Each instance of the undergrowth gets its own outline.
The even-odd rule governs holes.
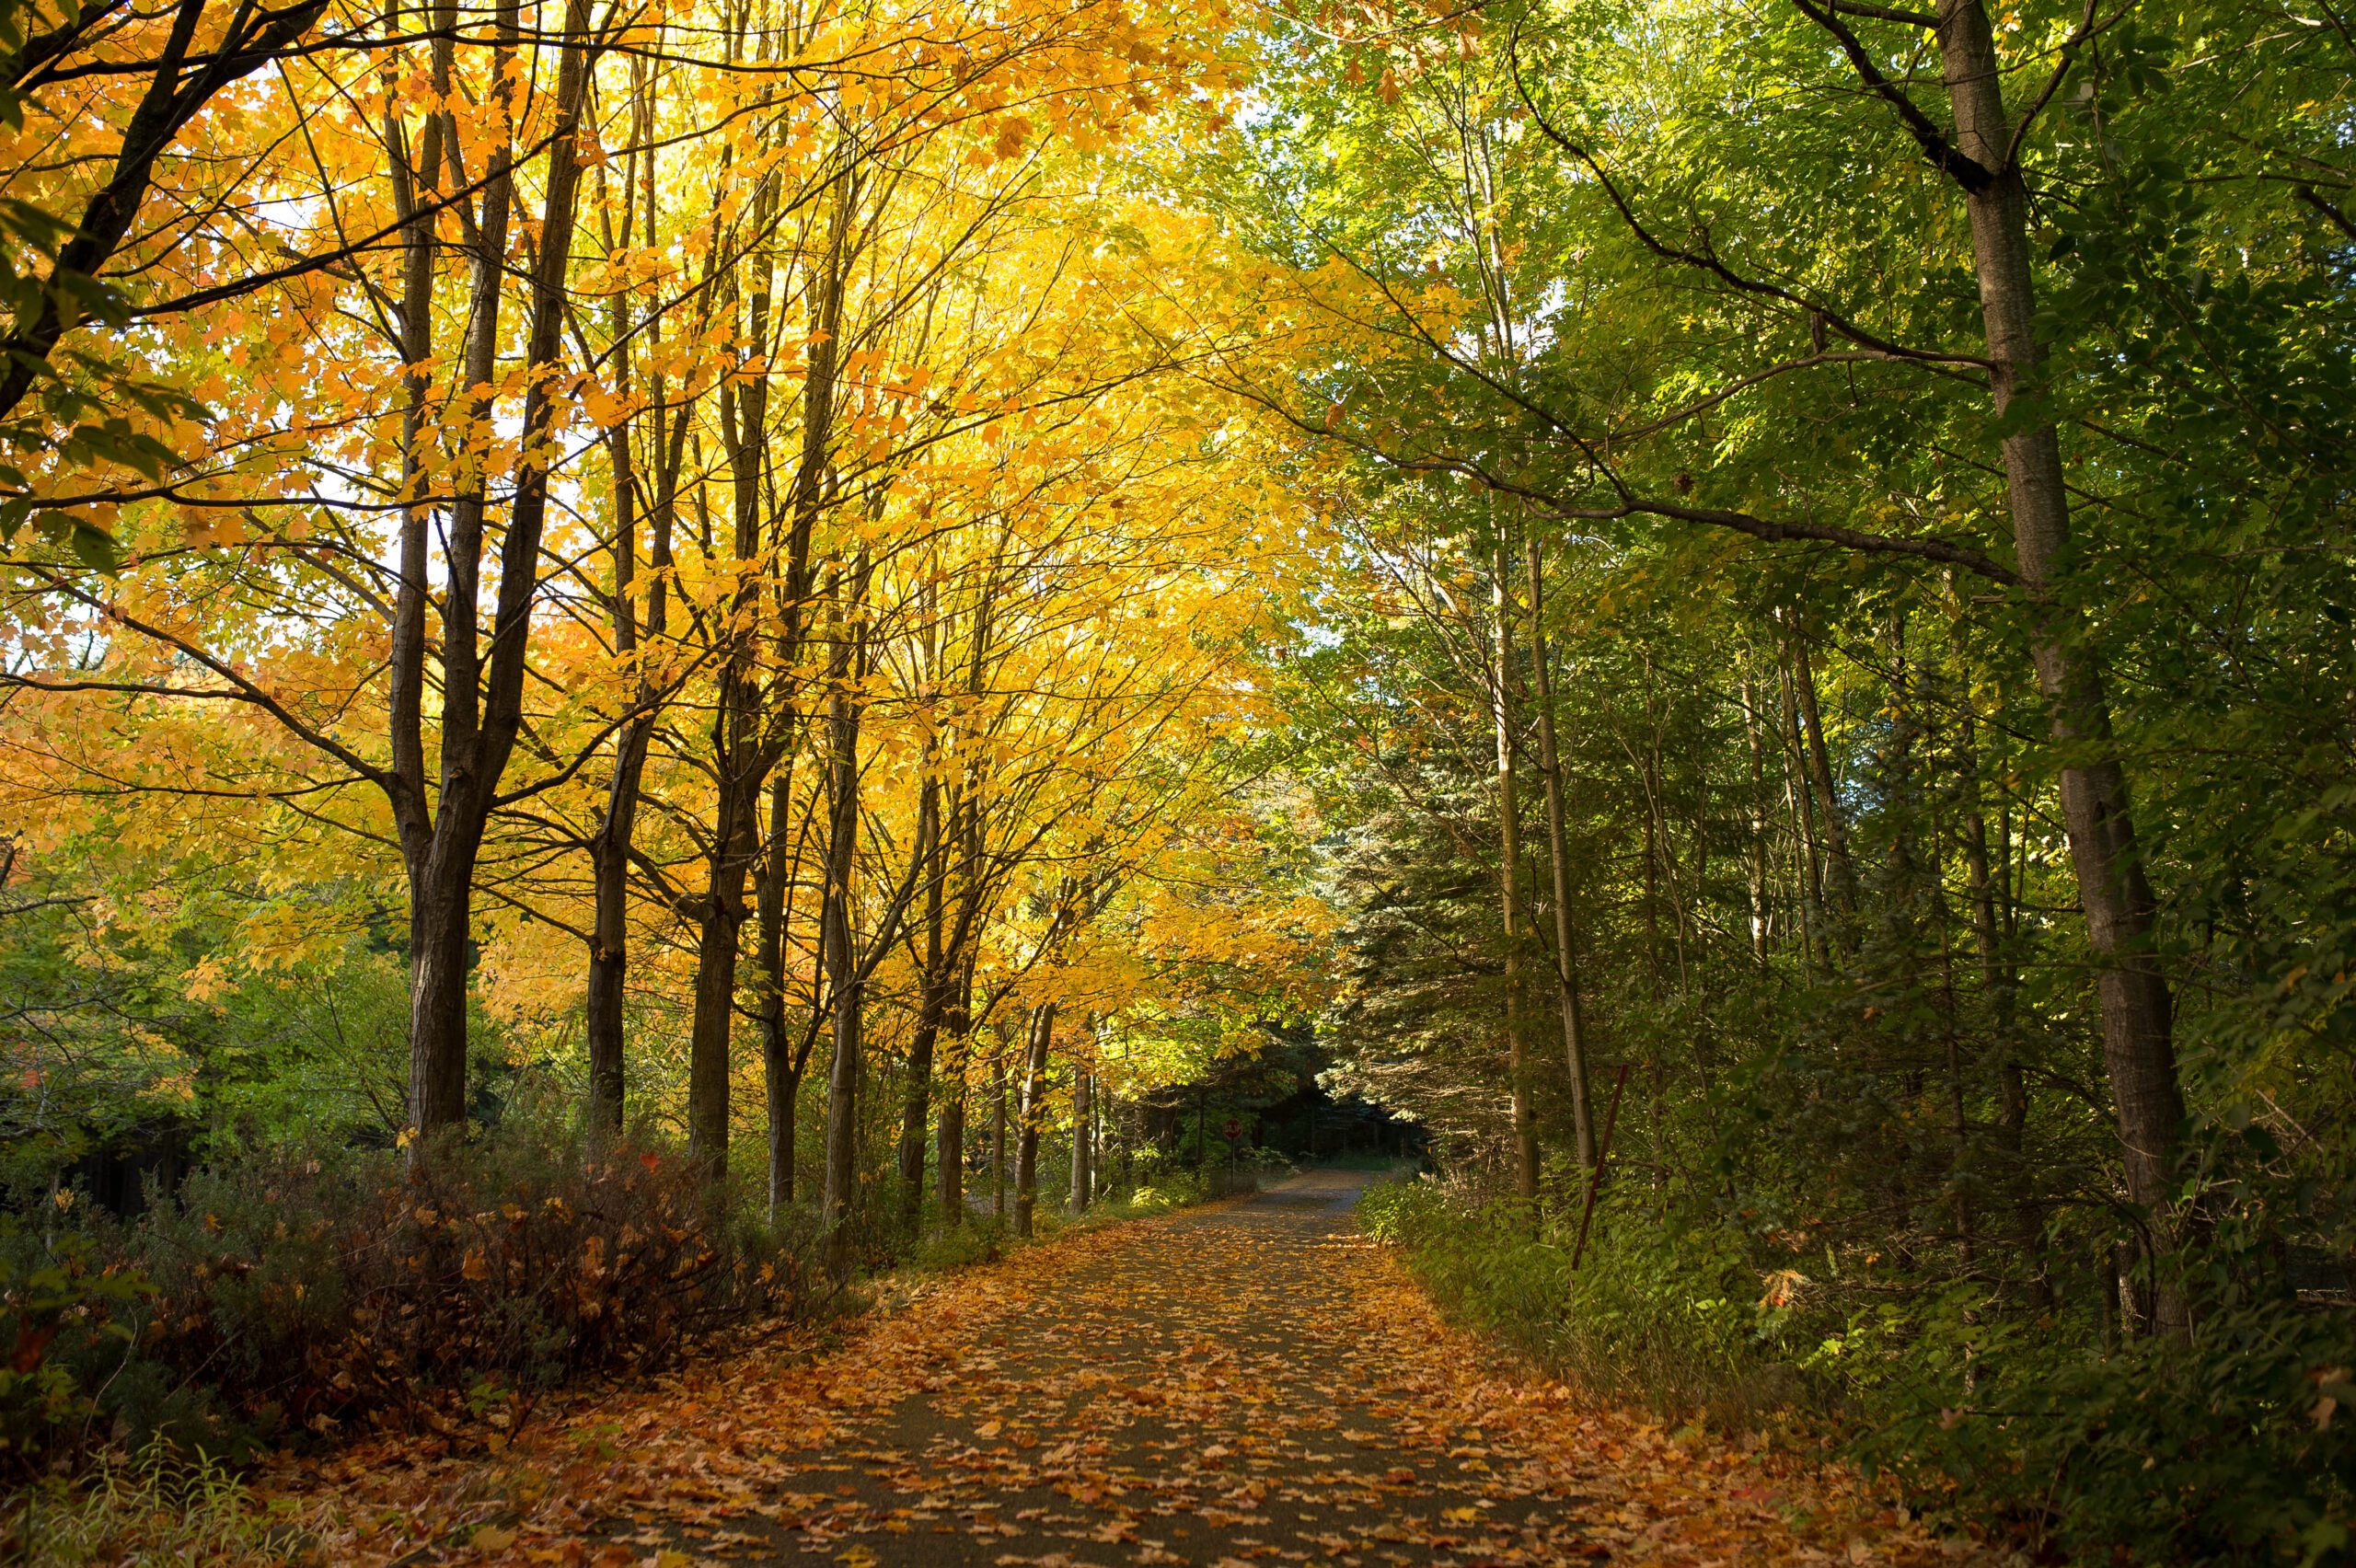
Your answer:
[[[286,1505],[256,1501],[231,1467],[201,1451],[189,1454],[158,1440],[133,1456],[108,1458],[71,1482],[55,1477],[25,1487],[13,1497],[0,1527],[0,1561],[28,1568],[82,1568],[87,1563],[125,1568],[171,1564],[197,1568],[243,1568],[247,1564],[278,1564],[316,1560]]]
[[[1370,1187],[1359,1205],[1364,1228],[1400,1251],[1445,1310],[1591,1393],[1648,1404],[1672,1422],[1695,1419],[1838,1444],[1867,1469],[1893,1476],[1915,1505],[1956,1527],[2074,1561],[2155,1563],[2349,1562],[2356,1451],[2345,1407],[2356,1405],[2356,1336],[2346,1313],[2212,1289],[2189,1340],[2141,1337],[2090,1355],[2081,1334],[2005,1320],[1968,1290],[1911,1287],[1898,1275],[1802,1289],[1796,1272],[1769,1266],[1725,1220],[1684,1221],[1643,1193],[1606,1198],[1576,1272],[1576,1213],[1557,1224],[1429,1179]]]
[[[650,1148],[617,1148],[593,1157],[574,1144],[509,1137],[454,1147],[406,1170],[391,1154],[250,1157],[194,1177],[135,1224],[100,1222],[62,1237],[11,1229],[0,1240],[0,1297],[17,1324],[16,1362],[0,1361],[0,1408],[10,1490],[0,1503],[0,1562],[64,1568],[87,1563],[234,1565],[306,1561],[304,1539],[283,1505],[256,1499],[240,1477],[266,1447],[323,1439],[356,1418],[498,1443],[528,1420],[538,1395],[585,1376],[650,1370],[679,1359],[699,1332],[756,1316],[779,1319],[854,1309],[864,1297],[806,1266],[814,1237],[752,1225],[732,1205],[718,1218],[691,1168]],[[1033,1238],[1017,1241],[995,1216],[930,1233],[899,1250],[900,1273],[942,1274],[1027,1247],[1251,1189],[1261,1170],[1204,1172],[1173,1165],[1073,1215],[1042,1203]]]
[[[1780,1335],[1761,1334],[1758,1282],[1733,1239],[1717,1231],[1618,1222],[1616,1201],[1599,1212],[1580,1269],[1572,1270],[1576,1216],[1564,1231],[1532,1220],[1527,1208],[1508,1203],[1477,1204],[1429,1180],[1372,1184],[1359,1202],[1360,1221],[1374,1238],[1403,1250],[1417,1275],[1455,1319],[1508,1344],[1533,1363],[1601,1397],[1628,1399],[1681,1415],[1698,1411],[1723,1425],[1770,1424],[1796,1409],[1821,1405],[1830,1390],[1795,1366]]]
[[[676,1359],[694,1334],[748,1318],[791,1313],[827,1289],[806,1265],[806,1237],[772,1231],[713,1205],[696,1170],[651,1147],[588,1150],[570,1140],[510,1136],[439,1148],[411,1163],[391,1151],[253,1154],[196,1174],[132,1223],[98,1217],[66,1236],[16,1226],[0,1234],[0,1291],[17,1352],[0,1389],[0,1469],[19,1480],[155,1444],[237,1464],[265,1447],[326,1436],[354,1422],[447,1431],[461,1423],[510,1431],[546,1390],[586,1376],[647,1371]]]

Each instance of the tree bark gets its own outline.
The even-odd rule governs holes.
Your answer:
[[[444,705],[440,790],[422,831],[403,835],[410,848],[411,915],[410,1123],[421,1136],[465,1124],[468,1032],[466,999],[472,882],[489,792],[479,786],[482,690],[478,628],[488,481],[478,467],[463,480],[453,503],[445,553],[446,577],[442,651]],[[492,150],[486,170],[480,221],[473,227],[468,328],[461,345],[461,375],[468,392],[463,440],[489,425],[493,407],[486,392],[496,366],[509,215],[513,203],[512,145],[502,144]],[[512,57],[517,20],[514,0],[503,0],[496,14],[495,92],[504,101],[514,95],[504,64]],[[445,137],[445,153],[456,156],[456,137]]]
[[[473,857],[460,847],[464,859],[430,861],[423,876],[415,879],[410,900],[410,1125],[422,1136],[464,1125],[467,1116],[468,977],[470,965],[470,896]]]
[[[1787,643],[1780,671],[1783,719],[1780,748],[1786,762],[1786,790],[1795,812],[1795,866],[1804,947],[1810,969],[1819,974],[1830,974],[1832,968],[1832,949],[1821,869],[1813,790],[1808,781]]]
[[[944,1077],[943,1093],[935,1133],[938,1202],[944,1228],[958,1229],[964,1222],[965,1099],[963,1049],[953,1046],[950,1055],[953,1070]]]
[[[794,1059],[790,1047],[765,1040],[765,1078],[768,1174],[767,1212],[771,1224],[794,1202],[798,1152],[798,1109],[804,1063]]]
[[[1492,565],[1492,597],[1495,620],[1491,698],[1499,816],[1499,882],[1503,931],[1504,1009],[1516,1192],[1525,1203],[1535,1203],[1539,1190],[1539,1152],[1531,1104],[1531,1090],[1522,1015],[1519,821],[1510,697],[1513,652],[1510,626],[1509,557],[1501,544]]]
[[[938,779],[928,776],[921,787],[918,830],[926,881],[926,937],[918,1015],[911,1041],[897,1153],[901,1188],[900,1218],[904,1230],[913,1237],[920,1228],[927,1171],[925,1156],[935,1048],[946,1008],[951,979],[943,951],[944,921],[943,881],[948,859],[943,850]]]
[[[1087,1064],[1075,1065],[1073,1079],[1073,1143],[1070,1179],[1070,1208],[1074,1215],[1083,1214],[1092,1200],[1093,1076]]]
[[[846,590],[838,568],[830,598],[836,621],[834,651],[829,665],[829,835],[825,915],[825,942],[833,1027],[820,1221],[830,1259],[838,1271],[848,1266],[850,1223],[857,1198],[857,1103],[861,1055],[861,990],[851,907],[860,819],[859,738],[863,704],[857,687],[863,670],[863,629],[857,618],[862,606],[869,563],[863,552]]]
[[[747,917],[744,885],[749,861],[757,852],[757,834],[747,811],[742,778],[722,789],[721,830],[709,869],[710,881],[697,916],[698,961],[694,985],[687,1113],[689,1156],[715,1183],[724,1176],[731,1122],[731,1044],[742,928]]]
[[[1786,620],[1793,676],[1814,791],[1821,806],[1820,822],[1831,882],[1840,943],[1845,951],[1854,951],[1858,906],[1858,882],[1850,852],[1844,817],[1830,760],[1807,646],[1798,617],[1795,614]]]
[[[1761,695],[1756,682],[1746,674],[1740,686],[1740,698],[1750,765],[1750,842],[1748,889],[1751,919],[1751,943],[1754,961],[1762,972],[1768,968],[1772,921],[1769,894],[1770,836],[1768,797],[1764,764],[1764,744],[1759,709]]]
[[[2131,1200],[2155,1216],[2167,1212],[2185,1106],[2173,1047],[2171,992],[2150,949],[2156,905],[2138,854],[2125,776],[2113,739],[2098,655],[2086,645],[2082,619],[2057,591],[2070,534],[2067,490],[2057,427],[2040,419],[2005,436],[2003,450],[2018,569],[2031,600],[2030,651],[2061,758],[2060,795],[2089,940],[2097,962],[2104,1049]],[[1994,407],[2000,417],[2040,381],[2045,348],[2037,337],[2025,183],[2012,154],[2014,128],[2002,98],[2003,71],[1981,0],[1942,0],[1937,30],[1959,152],[1985,176],[1966,190]],[[2158,1309],[2165,1328],[2182,1328],[2182,1303],[2165,1290]]]
[[[1591,1113],[1577,944],[1571,905],[1571,882],[1562,765],[1557,742],[1553,693],[1543,620],[1543,574],[1540,547],[1533,533],[1525,542],[1530,621],[1530,655],[1540,746],[1540,762],[1544,779],[1555,933],[1554,968],[1565,1052],[1574,1117],[1576,1159],[1582,1170],[1593,1171],[1597,1164],[1597,1146]]]
[[[625,719],[615,738],[615,760],[603,811],[588,843],[593,880],[593,919],[585,987],[584,1032],[588,1063],[588,1091],[583,1121],[593,1140],[609,1140],[621,1131],[625,1115],[624,1005],[629,961],[628,901],[629,861],[648,749],[656,722],[655,686],[644,670],[642,648],[665,637],[677,475],[685,444],[665,444],[664,376],[654,375],[655,496],[650,519],[650,563],[653,569],[642,625],[633,599],[637,566],[640,477],[635,460],[636,418],[628,419],[607,432],[614,519],[611,619],[618,657],[641,663],[633,674],[633,700],[641,710]],[[622,248],[634,238],[639,167],[652,177],[652,96],[644,91],[644,65],[633,60],[632,139],[624,155]],[[632,305],[625,293],[616,293],[610,306],[618,393],[627,398],[634,385]],[[655,242],[657,207],[650,186],[644,207],[647,243]],[[651,343],[660,344],[660,318],[644,324]]]
[[[943,1224],[952,1229],[962,1227],[965,1218],[966,1104],[968,1092],[966,1079],[971,1062],[973,1030],[972,1005],[974,961],[969,949],[955,961],[956,985],[943,1025],[949,1043],[939,1126],[936,1134],[939,1200]],[[969,868],[968,898],[976,897]],[[968,842],[977,842],[977,832],[968,829]]]
[[[787,1023],[784,969],[801,858],[799,836],[789,854],[786,829],[793,804],[793,770],[790,755],[771,781],[766,853],[756,889],[756,950],[762,986],[760,1008],[767,1127],[768,1210],[771,1222],[794,1200],[796,1181],[798,1101],[813,1037],[805,1035],[797,1052]]]
[[[1002,1043],[993,1057],[992,1067],[993,1101],[991,1149],[993,1216],[1001,1225],[1008,1217],[1008,1095],[1005,1049]]]
[[[792,744],[801,715],[791,696],[764,724],[765,692],[758,674],[760,640],[753,612],[766,584],[756,566],[768,546],[762,518],[780,509],[770,503],[766,376],[722,384],[722,432],[729,467],[739,581],[725,624],[732,629],[712,732],[719,796],[699,946],[690,1060],[689,1146],[717,1179],[724,1170],[737,945],[745,919],[744,885],[759,847],[754,824],[764,780]],[[817,319],[803,385],[801,453],[784,513],[790,520],[772,586],[778,620],[770,663],[781,681],[802,655],[811,583],[811,551],[815,522],[829,495],[846,249],[857,184],[848,162],[837,176],[826,246],[810,282]],[[746,334],[757,352],[767,352],[771,328],[771,269],[765,245],[751,253],[755,278]],[[755,234],[766,234],[777,200],[774,179],[763,179],[749,215]]]
[[[400,357],[410,366],[403,379],[400,432],[400,588],[396,595],[387,690],[394,782],[394,822],[410,882],[410,1001],[446,990],[438,977],[422,986],[417,969],[421,935],[430,935],[438,963],[450,963],[450,940],[442,930],[425,931],[420,878],[434,836],[426,788],[423,704],[426,699],[426,607],[434,590],[428,574],[434,511],[422,498],[426,470],[426,400],[433,385],[428,363],[433,356],[433,274],[440,248],[433,225],[420,221],[420,209],[441,176],[443,114],[427,114],[416,164],[409,165],[396,100],[387,102],[387,144],[394,153],[394,209],[405,223],[400,260]],[[410,1125],[422,1125],[417,1082],[446,1058],[440,1047],[412,1055],[410,1065]],[[435,45],[433,83],[438,93],[451,88],[447,52]],[[451,1096],[446,1085],[433,1085],[433,1109],[442,1113]],[[417,1032],[414,1014],[409,1038],[414,1054]],[[464,1082],[454,1099],[464,1108]]]
[[[515,490],[503,539],[487,660],[478,640],[479,596],[487,490],[479,473],[454,504],[445,566],[441,789],[426,829],[422,789],[396,784],[393,804],[411,876],[412,941],[410,1120],[420,1137],[465,1124],[467,1099],[467,999],[473,873],[489,817],[522,724],[531,611],[540,585],[540,544],[548,506],[555,376],[545,374],[558,360],[576,214],[580,164],[574,145],[588,79],[588,0],[567,0],[549,167],[537,252],[529,275],[531,304],[524,353],[529,377],[520,424]],[[477,308],[465,352],[469,387],[486,386],[495,364],[497,304],[506,271],[507,210],[514,202],[510,147],[494,153],[477,240],[473,296]],[[515,0],[502,0],[496,20],[500,59],[509,59],[521,29]],[[488,426],[491,409],[476,398],[474,429]],[[405,736],[397,744],[422,760],[422,748]]]
[[[1027,1036],[1019,1106],[1014,1195],[1014,1235],[1026,1239],[1033,1236],[1039,1142],[1044,1114],[1043,1098],[1057,1004],[1048,1002],[1034,1011]]]
[[[2014,1197],[2014,1242],[2029,1274],[2025,1296],[2028,1306],[2038,1310],[2051,1304],[2043,1222],[2024,1164],[2026,1129],[2029,1108],[2016,1009],[2017,984],[1999,916],[1997,878],[1991,859],[1983,798],[1984,782],[1976,743],[1976,722],[1967,702],[1961,723],[1959,749],[1967,795],[1963,853],[1997,1095],[1995,1143],[2004,1162],[2003,1182]]]
[[[742,931],[749,915],[745,890],[764,848],[757,820],[768,774],[781,755],[792,719],[790,708],[780,719],[765,713],[761,630],[756,614],[768,583],[761,564],[768,550],[768,377],[723,378],[718,391],[733,517],[732,556],[736,582],[723,617],[727,641],[710,732],[717,795],[705,894],[698,912],[699,943],[690,1041],[687,1121],[690,1153],[717,1182],[724,1173],[731,1126],[732,1041]],[[755,353],[767,353],[771,331],[771,259],[768,246],[756,243],[745,261],[753,278],[742,329]],[[755,233],[766,231],[775,202],[775,183],[766,177],[756,190],[747,218]]]

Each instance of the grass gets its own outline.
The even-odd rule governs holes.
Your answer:
[[[204,1568],[229,1568],[316,1561],[316,1551],[280,1505],[260,1504],[227,1466],[202,1451],[189,1457],[157,1442],[137,1455],[99,1465],[73,1482],[39,1481],[9,1502],[6,1520],[0,1523],[0,1561],[30,1568],[75,1568],[98,1562],[120,1568],[170,1564]]]

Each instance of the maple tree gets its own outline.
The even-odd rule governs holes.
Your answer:
[[[1116,7],[895,33],[890,17],[818,13],[699,21],[576,9],[525,27],[520,11],[430,13],[432,38],[327,38],[240,100],[247,143],[206,150],[235,167],[235,198],[303,214],[271,242],[305,264],[225,288],[202,320],[155,316],[150,363],[177,372],[179,390],[130,433],[173,462],[167,483],[126,482],[67,444],[68,495],[26,490],[111,540],[107,559],[28,557],[17,577],[21,695],[126,698],[104,737],[26,724],[52,782],[89,764],[83,738],[125,760],[189,704],[235,704],[223,747],[266,738],[270,765],[229,781],[182,756],[99,771],[107,788],[173,787],[272,801],[400,852],[412,988],[410,1124],[424,1134],[464,1121],[468,974],[478,897],[525,910],[518,878],[553,830],[594,867],[589,1029],[600,1124],[617,1124],[628,904],[650,893],[699,923],[687,1124],[711,1159],[725,1147],[737,950],[767,777],[832,705],[831,906],[849,907],[861,682],[874,664],[869,594],[907,582],[902,538],[898,507],[1010,507],[966,474],[974,454],[997,446],[995,485],[1032,507],[1083,504],[1114,481],[1057,475],[1087,457],[1070,443],[1001,443],[1001,433],[1151,371],[1152,340],[1074,382],[1080,354],[1117,345],[1071,307],[1103,284],[1071,256],[1079,231],[1018,235],[1076,174],[1025,145],[1068,127],[1086,144],[1203,80],[1201,68]],[[710,803],[681,776],[673,812],[708,819],[699,891],[635,835],[650,746],[676,746],[709,711]],[[227,207],[157,246],[200,286],[236,271],[240,208]],[[611,756],[595,826],[564,826],[543,805],[591,778]],[[1028,298],[1016,271],[1060,246],[1065,265]],[[795,800],[781,778],[765,859],[777,859]],[[55,666],[47,656],[94,632],[103,651]],[[1049,303],[1071,319],[1051,349]]]

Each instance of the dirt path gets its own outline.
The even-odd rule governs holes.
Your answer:
[[[1582,1407],[1558,1386],[1489,1373],[1496,1355],[1444,1328],[1394,1262],[1358,1235],[1349,1213],[1359,1178],[1317,1172],[1248,1201],[1100,1231],[953,1279],[826,1358],[796,1366],[757,1355],[572,1411],[494,1459],[423,1459],[403,1471],[391,1453],[351,1456],[325,1478],[356,1527],[331,1544],[352,1559],[682,1565],[700,1562],[1076,1568],[1081,1564],[1493,1564],[1594,1562],[1926,1562],[1954,1554],[1872,1505],[1844,1475],[1699,1438],[1679,1442],[1629,1413]]]

